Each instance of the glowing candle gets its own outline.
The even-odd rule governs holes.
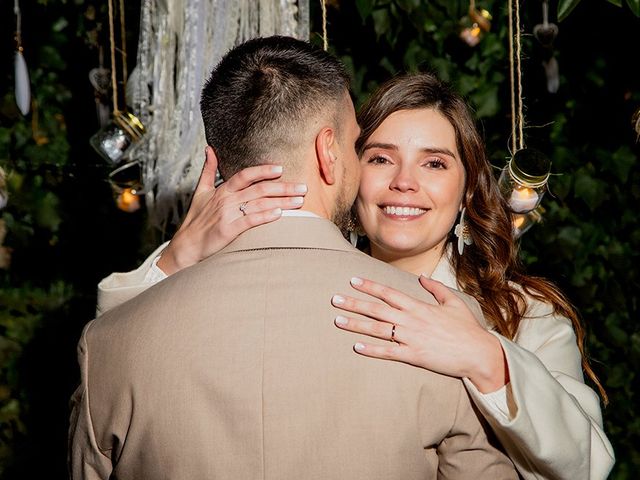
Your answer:
[[[534,189],[524,187],[526,188],[517,188],[513,189],[511,196],[509,200],[509,204],[513,212],[524,213],[532,210],[538,205],[539,195]]]
[[[118,196],[116,202],[118,208],[126,212],[130,213],[136,211],[140,208],[140,200],[135,190],[129,188],[125,188]]]

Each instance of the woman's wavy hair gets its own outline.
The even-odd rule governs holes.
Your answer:
[[[585,330],[580,321],[576,310],[560,290],[551,282],[543,278],[526,275],[519,259],[518,247],[513,234],[512,217],[505,200],[501,194],[486,153],[483,141],[467,104],[462,97],[434,75],[427,73],[399,75],[382,85],[364,105],[357,116],[362,131],[355,148],[361,156],[367,140],[389,115],[399,110],[434,109],[446,117],[455,129],[457,148],[466,172],[466,183],[463,203],[466,208],[465,218],[473,241],[472,245],[465,247],[463,256],[454,248],[449,248],[459,288],[477,299],[487,320],[495,326],[496,331],[508,338],[513,339],[523,318],[527,313],[526,294],[551,306],[555,314],[568,318],[573,325],[582,359],[583,370],[598,388],[605,404],[608,400],[606,393],[589,364],[584,347]],[[446,246],[456,239],[451,231]]]

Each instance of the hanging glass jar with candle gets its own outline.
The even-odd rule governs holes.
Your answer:
[[[551,161],[542,153],[533,149],[523,149],[516,152],[502,172],[499,179],[500,190],[507,201],[512,212],[522,214],[530,212],[538,207],[547,188],[547,183],[550,173]]]
[[[90,143],[99,154],[112,165],[116,165],[125,159],[131,147],[141,139],[145,132],[144,126],[136,116],[128,112],[115,111],[111,122],[101,129],[91,137]]]

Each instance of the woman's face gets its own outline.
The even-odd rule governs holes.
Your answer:
[[[371,242],[373,256],[389,261],[393,259],[419,255],[430,250],[440,253],[460,209],[465,185],[465,172],[457,148],[454,128],[444,116],[434,109],[399,110],[387,117],[366,142],[361,159],[361,180],[356,207],[359,220]]]

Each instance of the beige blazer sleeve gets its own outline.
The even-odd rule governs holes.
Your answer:
[[[438,459],[438,480],[464,480],[495,479],[505,480],[519,478],[510,459],[496,443],[495,439],[490,440],[487,435],[489,428],[486,424],[478,422],[478,415],[473,407],[473,403],[469,400],[467,392],[461,389],[462,394],[458,398],[456,409],[455,421],[447,437],[440,444],[437,449]]]
[[[92,323],[91,321],[85,328],[78,345],[78,358],[81,374],[81,382],[71,398],[70,403],[71,409],[68,452],[68,462],[71,480],[89,480],[108,479],[112,471],[112,464],[109,451],[104,451],[99,448],[93,428],[92,418],[89,406],[90,402],[88,394],[88,356],[86,334]]]
[[[550,307],[539,302],[532,302],[528,316],[523,321],[513,342],[495,333],[500,340],[507,359],[510,377],[510,388],[506,391],[512,418],[499,415],[472,383],[465,379],[466,386],[475,403],[490,424],[524,479],[605,479],[614,465],[614,454],[611,445],[603,431],[599,396],[584,383],[581,366],[581,357],[572,325],[568,319],[554,315]]]
[[[154,285],[154,283],[144,282],[145,278],[151,267],[155,258],[161,254],[169,242],[165,242],[149,255],[145,261],[135,270],[128,272],[114,272],[100,281],[97,288],[97,298],[96,315],[98,316],[111,309],[129,300]]]

